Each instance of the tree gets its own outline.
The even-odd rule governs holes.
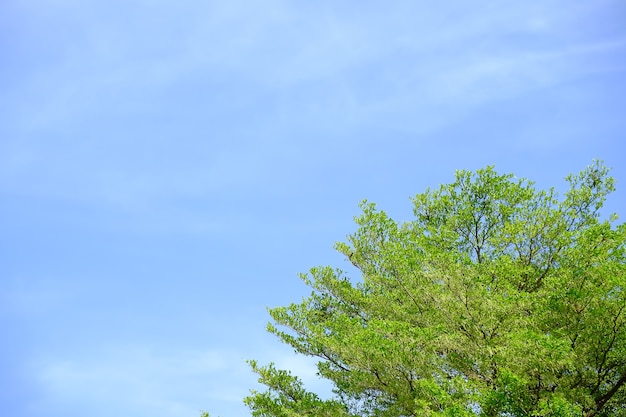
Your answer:
[[[561,198],[554,189],[537,190],[531,181],[499,174],[491,167],[472,172],[458,171],[453,183],[419,194],[413,200],[414,219],[400,225],[370,203],[361,203],[362,214],[356,218],[357,231],[335,247],[358,269],[360,277],[351,281],[343,270],[319,266],[300,276],[313,292],[301,302],[268,310],[273,320],[267,329],[298,352],[318,359],[318,375],[332,382],[335,396],[329,400],[307,391],[300,380],[287,371],[250,362],[267,392],[253,391],[245,400],[255,417],[336,416],[461,416],[582,416],[587,417],[626,416],[626,225],[616,225],[617,216],[603,221],[599,212],[607,195],[614,190],[614,182],[603,163],[597,161],[577,175],[568,175],[569,189]]]

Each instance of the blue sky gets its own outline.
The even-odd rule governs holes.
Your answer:
[[[3,0],[0,5],[0,245],[0,408],[5,416],[99,416],[168,417],[197,416],[202,408],[222,417],[249,415],[241,400],[256,383],[244,360],[274,361],[302,376],[310,388],[324,390],[310,361],[295,356],[265,332],[266,307],[296,302],[309,293],[296,276],[316,265],[348,266],[331,247],[355,229],[352,219],[362,198],[371,200],[397,220],[410,220],[410,196],[453,179],[454,169],[476,169],[488,165],[535,180],[539,186],[563,188],[563,177],[600,157],[613,169],[618,189],[607,203],[607,211],[624,215],[626,196],[626,4],[622,1],[425,1],[361,2],[265,0],[194,1]]]

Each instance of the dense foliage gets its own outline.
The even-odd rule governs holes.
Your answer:
[[[299,379],[287,371],[250,362],[268,391],[252,393],[244,400],[256,417],[333,416],[513,416],[626,416],[626,225],[599,216],[606,197],[615,187],[604,164],[596,162],[577,175],[568,175],[569,190],[561,197],[553,190],[537,190],[531,181],[499,174],[491,167],[474,172],[458,171],[454,182],[417,195],[413,200],[414,220],[399,225],[371,203],[363,202],[356,232],[335,246],[359,269],[359,278],[350,280],[343,271],[325,267],[314,268],[301,277],[314,291],[300,303],[272,309],[269,330],[300,353],[318,358],[318,375],[332,382],[335,395],[327,400],[307,391]]]

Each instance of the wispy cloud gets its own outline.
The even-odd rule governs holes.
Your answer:
[[[32,364],[30,368],[47,399],[61,405],[72,404],[76,407],[90,407],[90,415],[99,416],[115,411],[119,413],[132,413],[137,416],[148,416],[156,412],[164,416],[180,416],[199,415],[199,410],[216,401],[240,403],[247,391],[246,382],[250,385],[250,376],[241,357],[231,351],[220,350],[188,351],[164,352],[147,346],[119,346],[114,348],[101,348],[84,357],[45,359]],[[113,411],[110,407],[113,401],[119,409]],[[197,389],[200,384],[205,386],[204,390]]]
[[[124,3],[125,14],[118,13],[121,3],[48,2],[39,7],[31,2],[15,8],[27,27],[42,26],[31,34],[14,28],[23,43],[41,40],[51,48],[41,65],[24,64],[29,69],[3,93],[6,139],[0,146],[0,185],[27,193],[49,193],[65,199],[82,199],[130,211],[158,206],[163,201],[209,194],[239,187],[253,188],[288,178],[283,167],[305,155],[291,153],[290,144],[314,140],[299,133],[311,129],[342,134],[317,136],[316,144],[359,140],[350,129],[383,128],[424,134],[451,124],[484,104],[515,97],[559,83],[607,71],[624,70],[614,57],[626,53],[624,40],[601,35],[594,41],[569,35],[602,5],[573,6],[564,2],[531,2],[515,7],[487,1],[481,8],[459,3],[427,7],[421,3],[402,3],[393,8],[363,5],[356,8],[329,3],[307,8],[288,1],[274,0],[269,2],[192,3]],[[147,132],[145,125],[157,125],[156,131]]]
[[[113,412],[122,413],[132,413],[136,416],[149,416],[155,413],[161,416],[179,417],[199,414],[199,409],[208,409],[216,416],[227,403],[232,408],[245,409],[241,401],[255,385],[256,378],[245,362],[244,353],[216,348],[208,350],[191,350],[187,349],[163,351],[156,347],[131,345],[116,345],[97,348],[80,356],[75,353],[70,357],[44,357],[32,362],[28,369],[44,396],[40,399],[50,406],[64,408],[68,403],[77,408],[91,408],[90,415],[98,416]],[[331,395],[329,383],[318,377],[314,359],[291,353],[286,347],[258,345],[250,339],[254,357],[263,364],[274,362],[279,369],[289,370],[303,381],[307,389],[325,396]],[[34,398],[33,402],[35,411],[40,411],[38,403]]]
[[[506,72],[506,78],[520,87],[540,76],[543,80],[560,75],[562,66],[524,66],[539,55],[556,55],[573,46],[557,39],[566,26],[568,30],[585,18],[591,6],[583,8],[557,2],[548,7],[538,2],[517,7],[503,6],[487,2],[488,11],[452,4],[426,9],[420,4],[383,9],[364,7],[356,14],[353,8],[343,10],[337,6],[303,9],[282,0],[261,5],[251,1],[199,6],[183,2],[175,8],[160,3],[147,8],[141,3],[125,4],[126,17],[118,16],[114,6],[94,8],[103,14],[98,24],[92,24],[81,18],[93,15],[94,4],[61,8],[69,16],[56,17],[69,25],[72,34],[58,40],[62,58],[50,62],[29,79],[29,95],[18,100],[30,109],[29,118],[22,121],[24,128],[35,129],[70,119],[77,123],[83,113],[110,104],[125,106],[131,113],[144,111],[152,105],[146,92],[161,89],[182,79],[227,75],[253,84],[251,95],[285,91],[312,81],[326,81],[328,90],[323,100],[342,102],[331,89],[341,85],[355,97],[365,120],[377,109],[374,102],[383,101],[399,107],[410,105],[402,96],[411,95],[424,101],[441,100],[450,103],[459,98],[468,103],[468,83],[482,91],[483,95],[500,94],[503,80],[492,84],[486,82]],[[365,66],[378,71],[368,73],[370,85],[355,86],[351,81]],[[371,97],[372,102],[358,100],[371,86],[387,91]],[[168,15],[185,17],[171,20]]]

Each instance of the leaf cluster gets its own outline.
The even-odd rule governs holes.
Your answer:
[[[319,266],[300,276],[313,292],[300,303],[271,309],[268,330],[301,354],[318,358],[318,374],[334,384],[334,398],[325,400],[306,390],[296,375],[251,361],[251,365],[268,391],[254,392],[245,400],[255,417],[316,415],[389,417],[412,416],[464,417],[475,416],[586,416],[626,416],[626,251],[626,225],[599,217],[606,196],[614,190],[614,182],[603,163],[596,161],[580,173],[566,177],[570,188],[561,198],[554,189],[537,190],[531,181],[497,173],[492,166],[475,172],[457,171],[454,182],[417,195],[412,199],[414,219],[400,225],[371,203],[363,201],[355,232],[335,247],[359,270],[358,280],[351,280],[344,271]]]

